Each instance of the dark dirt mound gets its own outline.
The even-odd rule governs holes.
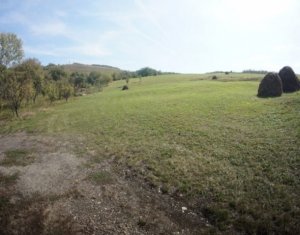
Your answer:
[[[294,92],[300,90],[300,82],[296,75],[291,67],[287,66],[285,66],[279,71],[279,75],[282,81],[283,91],[284,92]]]
[[[260,97],[277,97],[282,95],[282,83],[280,78],[278,74],[274,73],[269,73],[265,75],[265,76],[262,80],[259,86],[257,96]]]

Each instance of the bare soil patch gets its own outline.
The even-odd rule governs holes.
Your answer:
[[[104,159],[100,163],[92,160],[97,153],[92,150],[87,151],[81,138],[71,140],[63,136],[58,137],[35,135],[22,132],[4,136],[0,136],[0,162],[7,158],[7,153],[12,151],[23,152],[29,151],[33,161],[22,164],[0,164],[0,234],[144,234],[198,234],[202,228],[210,225],[199,216],[191,211],[181,202],[147,187],[140,181],[133,178],[129,168],[117,173],[114,159]],[[79,157],[74,147],[86,150],[81,152]]]

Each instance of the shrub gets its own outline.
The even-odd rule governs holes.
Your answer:
[[[260,97],[264,98],[267,97],[277,97],[282,95],[282,82],[278,74],[276,73],[269,73],[265,75],[265,76],[262,80],[259,86],[257,96]]]
[[[122,88],[122,90],[128,90],[130,88],[126,85],[125,84]]]
[[[285,66],[279,71],[279,75],[282,81],[283,92],[294,92],[300,90],[300,82],[296,75],[291,67],[287,66]]]
[[[212,75],[212,80],[217,80],[218,77],[215,75],[213,77]]]

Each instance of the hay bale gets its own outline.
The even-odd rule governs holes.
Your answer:
[[[282,81],[283,91],[284,92],[294,92],[300,90],[300,82],[296,75],[291,67],[287,66],[285,66],[279,71],[279,75]]]
[[[276,73],[267,73],[260,83],[257,96],[260,97],[264,98],[267,97],[277,97],[282,95],[282,83],[280,78],[278,74]]]
[[[122,88],[122,90],[128,90],[130,88],[126,85],[125,84]]]

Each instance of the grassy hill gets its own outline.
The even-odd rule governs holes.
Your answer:
[[[74,72],[87,73],[94,72],[99,72],[104,74],[108,74],[110,75],[114,73],[118,73],[121,72],[121,69],[115,67],[104,65],[91,65],[76,63],[72,63],[74,64],[68,64],[62,65],[65,70],[70,73]]]
[[[200,216],[205,216],[213,226],[204,230],[212,233],[273,234],[297,234],[300,230],[300,118],[300,92],[284,95],[278,98],[260,99],[256,97],[259,81],[263,75],[243,74],[216,74],[218,80],[211,80],[212,74],[200,75],[168,75],[129,80],[129,91],[121,91],[120,87],[124,85],[124,81],[118,81],[111,84],[102,92],[74,99],[67,103],[59,103],[41,111],[37,108],[34,115],[23,120],[14,120],[4,125],[0,132],[7,133],[23,130],[51,134],[63,133],[69,135],[85,137],[89,148],[96,149],[100,161],[104,158],[113,158],[120,169],[128,168],[133,175],[142,179],[152,187],[181,200],[186,201],[188,207]]]

